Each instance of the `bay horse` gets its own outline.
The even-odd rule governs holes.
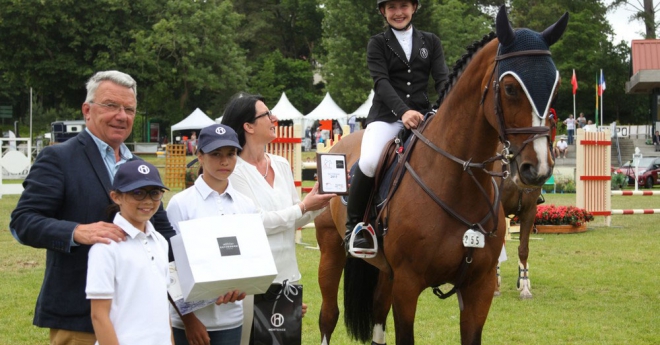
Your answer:
[[[480,344],[482,332],[495,291],[497,259],[503,245],[505,222],[496,180],[509,176],[507,168],[500,172],[494,171],[494,160],[515,161],[518,167],[510,177],[521,187],[541,186],[550,175],[552,156],[548,144],[547,110],[561,79],[547,49],[561,37],[569,20],[567,13],[541,34],[525,28],[513,31],[503,5],[496,18],[497,40],[492,33],[472,48],[454,68],[436,113],[425,120],[406,149],[405,173],[385,206],[385,231],[378,254],[372,259],[346,259],[342,243],[346,211],[339,198],[332,198],[329,209],[315,219],[317,239],[321,252],[318,277],[323,299],[319,322],[322,344],[328,344],[339,317],[337,302],[338,285],[344,268],[344,319],[350,336],[364,342],[373,336],[372,344],[385,344],[385,320],[391,304],[395,323],[396,344],[414,344],[414,322],[418,297],[427,287],[433,287],[435,294],[442,298],[456,293],[459,302],[461,344]],[[358,132],[343,138],[330,152],[347,154],[347,167],[357,162],[362,135]],[[454,285],[448,293],[438,287],[447,283]],[[507,148],[499,154],[496,149],[500,141]]]

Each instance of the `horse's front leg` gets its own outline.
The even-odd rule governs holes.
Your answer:
[[[533,202],[533,205],[529,205],[521,212],[520,219],[519,248],[518,246],[519,266],[519,273],[517,283],[517,287],[520,292],[520,299],[530,299],[533,297],[531,291],[531,282],[529,278],[529,269],[528,260],[530,235],[532,231],[536,212],[536,199],[532,200],[531,196],[537,197],[535,195],[530,195],[530,198],[527,198],[526,203]]]
[[[467,281],[462,288],[459,289],[457,297],[461,299],[463,303],[463,308],[460,314],[460,319],[461,345],[480,345],[482,336],[483,327],[486,321],[491,304],[494,297],[493,291],[495,290],[496,280],[496,268],[494,265],[491,270],[477,279]]]
[[[342,243],[342,239],[339,235],[335,226],[328,214],[330,212],[325,212],[319,215],[315,221],[316,227],[316,234],[321,254],[318,271],[318,280],[322,297],[321,311],[319,317],[319,325],[321,336],[321,345],[328,345],[337,324],[339,317],[339,309],[337,301],[339,285],[343,269],[346,259]],[[327,215],[328,219],[324,218]]]

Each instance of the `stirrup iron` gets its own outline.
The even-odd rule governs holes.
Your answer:
[[[371,225],[372,224],[364,224],[364,222],[359,222],[354,228],[352,232],[349,241],[349,254],[356,258],[370,259],[375,257],[378,251],[378,243],[375,231]],[[363,231],[367,234],[371,236],[373,248],[360,248],[354,247],[354,242],[358,234]]]

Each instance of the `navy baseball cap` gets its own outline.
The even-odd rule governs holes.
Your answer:
[[[162,188],[168,190],[170,190],[163,185],[157,168],[153,165],[145,161],[139,160],[132,160],[121,165],[115,175],[113,185],[113,190],[124,192],[130,191],[144,187],[151,186]]]
[[[226,147],[228,146],[235,147],[240,151],[242,148],[239,143],[237,134],[231,127],[221,124],[216,124],[209,126],[202,129],[198,138],[197,149],[202,151],[204,153],[208,153],[222,147]]]

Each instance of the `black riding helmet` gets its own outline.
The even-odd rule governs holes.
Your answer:
[[[416,13],[421,7],[419,0],[410,0],[414,6],[415,5],[416,5],[416,9],[411,18],[411,20],[408,25],[404,28],[400,30],[395,28],[388,24],[392,29],[399,31],[404,31],[408,29],[412,23],[413,20]],[[377,0],[377,9],[380,15],[381,14],[385,19],[385,17],[380,10],[382,5],[391,0]]]

